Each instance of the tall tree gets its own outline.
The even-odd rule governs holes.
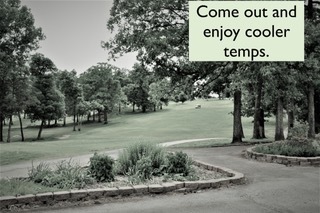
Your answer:
[[[93,103],[92,106],[96,107],[95,110],[98,110],[99,122],[101,122],[101,114],[103,111],[104,119],[104,123],[107,124],[108,122],[108,113],[112,112],[115,106],[120,100],[121,90],[120,81],[116,80],[113,74],[114,70],[115,71],[119,69],[107,63],[99,63],[99,64],[90,68],[84,73],[80,77],[80,81],[83,85],[84,92],[84,96],[85,100]]]
[[[53,73],[56,69],[52,61],[41,54],[35,54],[32,58],[30,65],[30,71],[34,78],[34,84],[33,82],[34,91],[34,95],[37,99],[37,102],[32,104],[28,106],[27,111],[30,116],[31,120],[39,120],[41,122],[37,138],[39,141],[41,138],[42,130],[46,120],[51,120],[64,117],[64,111],[65,113],[64,97],[62,93],[58,90],[55,84]]]
[[[30,51],[37,49],[39,40],[44,38],[40,28],[36,28],[34,25],[34,19],[29,9],[25,6],[21,6],[20,0],[1,0],[0,5],[0,74],[0,141],[3,141],[3,128],[2,123],[8,113],[4,110],[8,105],[4,102],[10,90],[10,83],[11,79],[14,75],[13,72],[15,72],[18,68],[23,66],[29,55]]]
[[[69,115],[73,115],[73,131],[76,131],[76,109],[78,102],[79,98],[81,97],[82,93],[81,89],[77,82],[76,70],[75,72],[74,70],[70,72],[66,71],[62,71],[58,72],[57,77],[58,87],[65,97],[65,101],[66,111],[64,118],[64,127],[66,124],[66,116]]]

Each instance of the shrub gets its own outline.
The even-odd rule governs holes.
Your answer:
[[[320,155],[320,151],[314,146],[313,146],[312,142],[306,139],[302,139],[294,138],[292,140],[286,141],[275,142],[271,144],[265,145],[260,145],[254,148],[254,151],[265,154],[285,155],[286,156],[307,157],[313,157],[318,156]]]
[[[89,172],[98,182],[105,181],[113,181],[114,179],[114,174],[113,170],[114,160],[110,157],[106,155],[98,155],[96,152],[93,157],[90,158]]]
[[[181,152],[171,153],[168,156],[168,165],[167,172],[170,174],[183,174],[183,176],[188,176],[189,174],[192,170],[192,160],[187,154],[180,151]]]
[[[150,156],[143,156],[142,158],[137,161],[136,165],[132,166],[134,167],[129,168],[129,170],[127,174],[129,175],[129,182],[133,184],[137,184],[145,181],[152,178],[153,171],[152,162],[150,158]]]
[[[75,164],[74,166],[71,161],[63,161],[59,162],[56,166],[56,170],[51,170],[47,164],[41,162],[35,169],[32,165],[32,169],[29,172],[29,179],[36,183],[40,183],[45,186],[51,187],[55,187],[60,189],[83,188],[87,184],[93,182],[93,179],[88,175],[86,170],[80,166]]]
[[[36,183],[40,183],[46,178],[44,177],[50,176],[54,173],[53,172],[50,167],[49,164],[42,162],[35,167],[34,166],[32,161],[32,168],[28,171],[28,175],[31,180]]]
[[[288,139],[299,138],[307,138],[309,126],[307,123],[300,123],[296,124],[294,127],[293,126],[290,130],[288,134]]]
[[[161,174],[165,170],[166,160],[166,154],[165,149],[161,147],[153,144],[141,143],[137,143],[132,145],[128,148],[122,151],[119,156],[118,161],[117,169],[117,173],[122,174],[136,174],[141,168],[145,169],[145,166],[150,164],[151,172],[153,175],[157,175]],[[149,176],[144,174],[147,173],[142,171],[140,175],[145,176]]]

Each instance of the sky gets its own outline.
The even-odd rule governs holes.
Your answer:
[[[111,39],[111,32],[107,30],[106,24],[109,17],[109,12],[112,6],[112,0],[99,0],[94,1],[86,0],[21,0],[22,5],[26,5],[30,9],[35,19],[35,26],[40,27],[47,38],[40,42],[40,48],[36,51],[44,54],[54,62],[58,69],[63,70],[70,70],[75,69],[79,74],[85,71],[90,67],[100,62],[107,62],[121,68],[131,69],[136,60],[135,53],[127,54],[115,61],[108,61],[108,51],[101,48],[101,42]]]

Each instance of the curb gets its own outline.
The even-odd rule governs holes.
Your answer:
[[[174,182],[148,185],[140,185],[112,188],[85,189],[44,193],[23,195],[24,196],[8,196],[0,197],[0,210],[9,210],[14,207],[18,208],[24,205],[49,206],[56,203],[68,201],[72,202],[81,201],[94,200],[102,198],[123,197],[134,195],[161,194],[172,192],[176,192],[177,193],[182,192],[184,193],[202,189],[219,188],[230,184],[239,185],[245,183],[245,179],[244,174],[235,171],[228,168],[213,165],[199,161],[194,160],[194,165],[205,169],[215,171],[225,174],[228,177],[224,178],[207,180],[194,181]]]
[[[245,154],[246,158],[248,158],[256,160],[262,162],[274,163],[283,164],[287,166],[320,166],[320,157],[295,157],[280,155],[264,154],[253,151],[254,150],[252,149],[256,147],[252,147],[246,150]]]

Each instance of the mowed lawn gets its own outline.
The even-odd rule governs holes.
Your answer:
[[[14,163],[19,161],[35,159],[45,159],[77,156],[77,155],[94,153],[96,151],[100,151],[127,147],[129,144],[141,141],[144,142],[157,143],[187,139],[210,138],[228,138],[224,141],[227,143],[231,142],[232,134],[232,124],[233,118],[230,113],[233,108],[233,104],[231,100],[201,100],[189,101],[183,104],[170,103],[169,106],[160,111],[143,113],[132,113],[128,112],[120,115],[111,117],[108,124],[97,123],[82,125],[82,132],[72,132],[72,126],[53,128],[45,128],[42,135],[45,140],[37,141],[30,140],[36,137],[39,128],[33,127],[25,128],[25,133],[29,142],[24,142],[0,143],[0,164],[3,165]],[[252,138],[252,118],[243,118],[243,122],[244,132],[247,139]],[[273,138],[274,132],[274,120],[270,119],[266,124],[266,134],[268,138]],[[14,125],[13,140],[17,141],[19,137],[18,121]],[[201,109],[194,109],[197,104],[201,104]]]

